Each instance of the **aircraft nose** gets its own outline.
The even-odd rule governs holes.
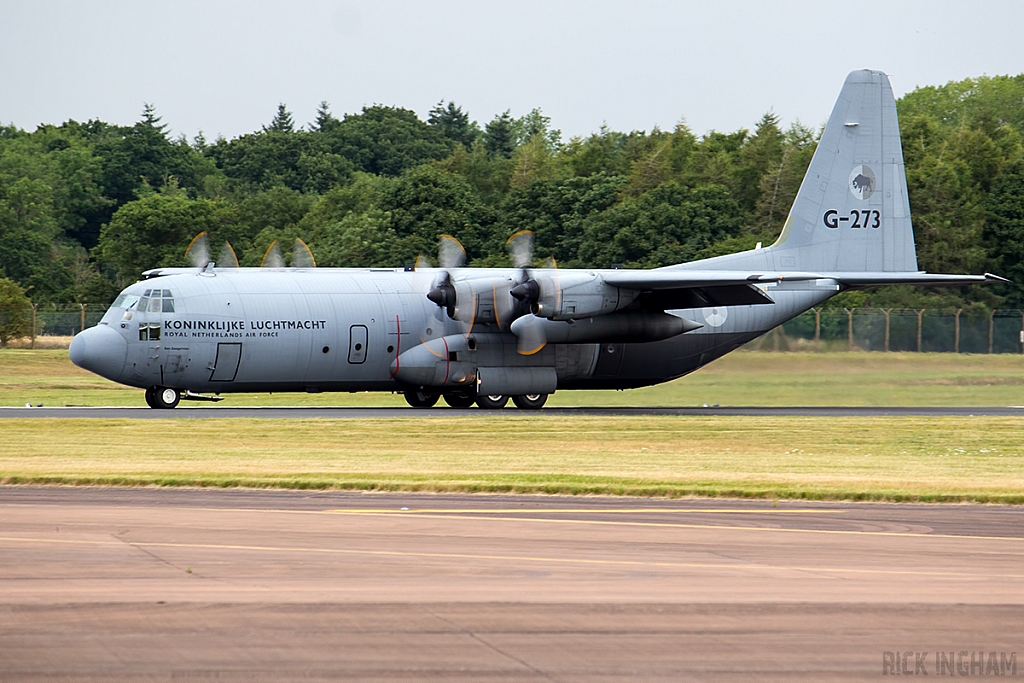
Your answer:
[[[70,359],[75,365],[109,379],[119,378],[126,362],[127,352],[127,342],[118,332],[105,325],[101,324],[83,331],[73,338],[69,348]]]

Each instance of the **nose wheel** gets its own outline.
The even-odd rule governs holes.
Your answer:
[[[145,397],[148,406],[154,409],[172,409],[176,407],[181,399],[181,393],[178,389],[163,387],[151,387],[146,390]]]

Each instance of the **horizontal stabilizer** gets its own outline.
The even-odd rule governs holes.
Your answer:
[[[922,286],[961,286],[973,284],[999,282],[1009,282],[1009,280],[990,273],[978,275],[938,274],[922,272],[905,273],[889,272],[874,273],[866,272],[854,273],[831,273],[827,276],[834,279],[846,287],[862,287],[880,285],[908,284]]]

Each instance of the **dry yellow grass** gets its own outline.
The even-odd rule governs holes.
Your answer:
[[[1024,355],[968,355],[860,352],[814,353],[782,353],[741,351],[727,356],[686,377],[662,385],[627,391],[567,391],[555,393],[549,403],[553,406],[603,406],[697,406],[705,403],[727,405],[912,405],[1024,405]],[[14,406],[28,403],[52,406],[76,405],[145,406],[142,390],[120,386],[71,365],[65,350],[0,350],[0,405]],[[401,396],[386,393],[360,394],[230,394],[222,405],[354,405],[405,406]]]
[[[688,495],[1000,502],[1024,502],[1024,422],[1011,418],[799,418],[654,417],[574,418],[511,415],[424,419],[222,419],[182,420],[17,419],[4,421],[0,455],[0,479],[9,482],[274,486],[328,488]]]

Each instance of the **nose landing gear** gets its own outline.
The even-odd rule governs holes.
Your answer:
[[[172,409],[176,407],[181,399],[181,392],[177,389],[165,387],[153,387],[146,389],[145,398],[148,406],[154,409]]]

